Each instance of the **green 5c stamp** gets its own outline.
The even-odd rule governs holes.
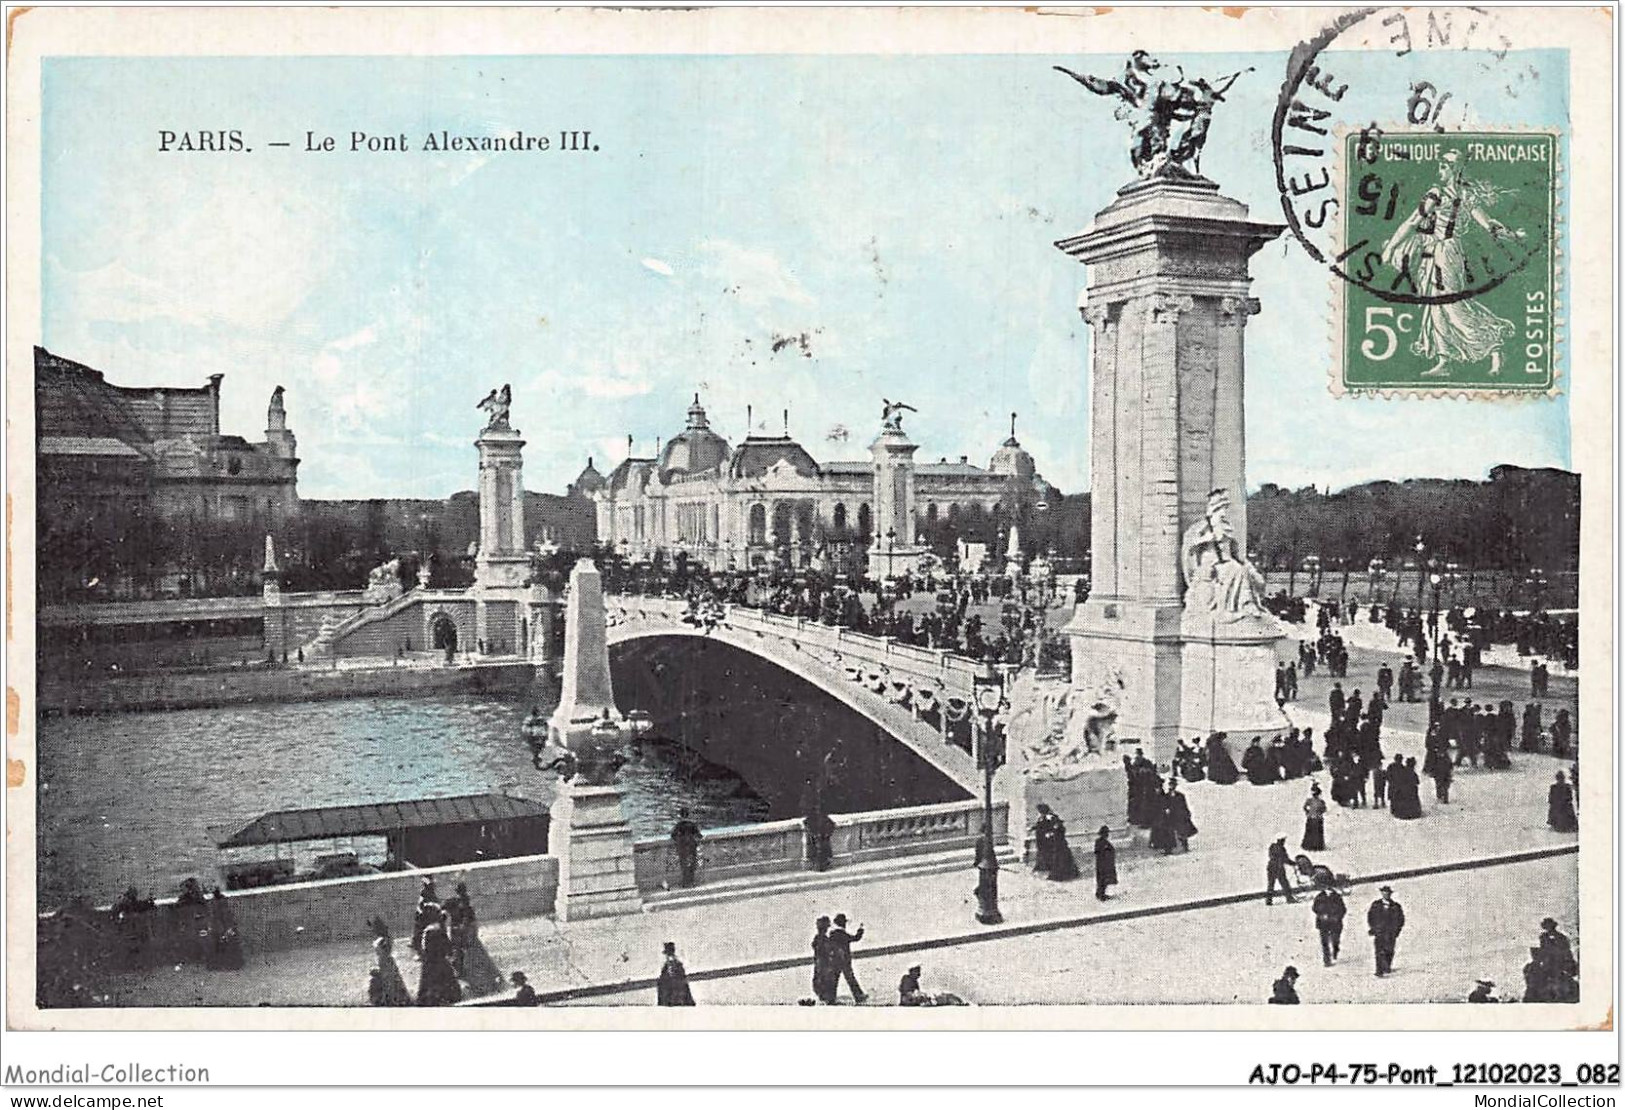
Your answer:
[[[1555,387],[1558,306],[1555,296],[1559,143],[1553,134],[1517,132],[1386,133],[1372,129],[1343,135],[1343,245],[1337,260],[1340,273],[1339,386],[1345,391],[1397,390],[1493,393],[1548,392]]]

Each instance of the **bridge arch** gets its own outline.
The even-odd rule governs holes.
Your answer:
[[[973,795],[966,757],[904,709],[888,703],[843,675],[837,678],[801,652],[772,639],[720,626],[710,630],[671,623],[633,622],[609,626],[608,645],[617,698],[623,710],[642,709],[650,713],[656,734],[675,740],[739,774],[770,806],[776,818],[802,816],[815,802],[836,813],[961,800]]]

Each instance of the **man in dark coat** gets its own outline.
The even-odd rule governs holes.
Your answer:
[[[1386,885],[1380,888],[1380,897],[1370,905],[1367,917],[1369,935],[1373,938],[1375,961],[1375,974],[1380,977],[1391,974],[1397,939],[1405,924],[1404,912],[1400,904],[1392,898],[1392,888]]]
[[[682,887],[691,887],[694,883],[698,865],[699,845],[703,835],[698,825],[691,820],[688,808],[680,808],[679,819],[673,826],[670,837],[673,842],[679,869],[679,882]]]
[[[1347,909],[1346,904],[1340,893],[1334,888],[1326,887],[1317,894],[1312,904],[1312,908],[1319,937],[1325,966],[1331,966],[1340,955],[1340,940]]]
[[[1110,826],[1101,825],[1094,846],[1096,891],[1096,898],[1103,901],[1108,898],[1107,887],[1118,883],[1118,879],[1115,864],[1115,849],[1110,840]]]
[[[820,916],[816,922],[816,932],[811,944],[813,955],[812,985],[817,1001],[826,1004],[835,1004],[839,978],[834,968],[831,948],[828,935],[831,923],[828,916]]]
[[[863,940],[864,928],[860,925],[854,934],[846,930],[847,919],[844,914],[837,914],[834,918],[834,928],[827,934],[832,967],[832,994],[838,992],[839,979],[844,977],[856,1003],[862,1003],[867,998],[856,979],[852,964],[851,944]]]
[[[1189,838],[1197,833],[1197,828],[1193,823],[1187,797],[1180,791],[1177,781],[1170,780],[1166,802],[1169,823],[1175,838],[1181,850],[1189,852]]]
[[[1335,682],[1329,696],[1329,706],[1331,722],[1334,726],[1342,721],[1346,702],[1345,695],[1340,682]]]
[[[1556,771],[1554,784],[1549,788],[1548,807],[1548,824],[1554,831],[1565,832],[1577,832],[1577,816],[1575,807],[1573,790],[1565,780],[1564,772]]]
[[[1268,851],[1266,905],[1273,905],[1273,896],[1278,883],[1288,903],[1297,902],[1288,872],[1288,868],[1291,862],[1285,836],[1280,836],[1271,844]]]
[[[668,941],[663,944],[664,961],[657,982],[657,1004],[662,1007],[685,1006],[694,1006],[695,1002],[686,975],[686,970],[677,955],[675,943]]]
[[[1287,966],[1284,971],[1283,975],[1273,983],[1271,996],[1268,1000],[1270,1004],[1299,1004],[1300,1000],[1295,989],[1295,984],[1300,975],[1294,966]]]

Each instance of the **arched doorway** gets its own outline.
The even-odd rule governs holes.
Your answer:
[[[458,637],[457,626],[450,616],[444,613],[439,613],[431,620],[431,643],[434,650],[456,652],[458,645]]]

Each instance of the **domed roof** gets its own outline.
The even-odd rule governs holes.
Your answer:
[[[788,462],[799,475],[810,477],[819,474],[818,464],[802,446],[787,436],[773,437],[750,436],[733,451],[728,461],[728,476],[732,478],[753,478],[761,476],[782,461]]]
[[[714,470],[721,466],[729,457],[730,447],[726,440],[709,428],[707,416],[696,393],[694,401],[688,410],[688,422],[684,431],[672,439],[661,453],[658,464],[662,482],[667,481],[674,475],[697,473]]]
[[[596,470],[590,455],[586,465],[572,484],[571,488],[574,493],[579,496],[589,497],[605,487],[606,481],[602,474]]]
[[[1036,469],[1032,456],[1021,447],[1015,436],[1016,413],[1011,413],[1011,434],[993,456],[988,469],[993,473],[1022,480],[1029,480],[1035,475]]]

